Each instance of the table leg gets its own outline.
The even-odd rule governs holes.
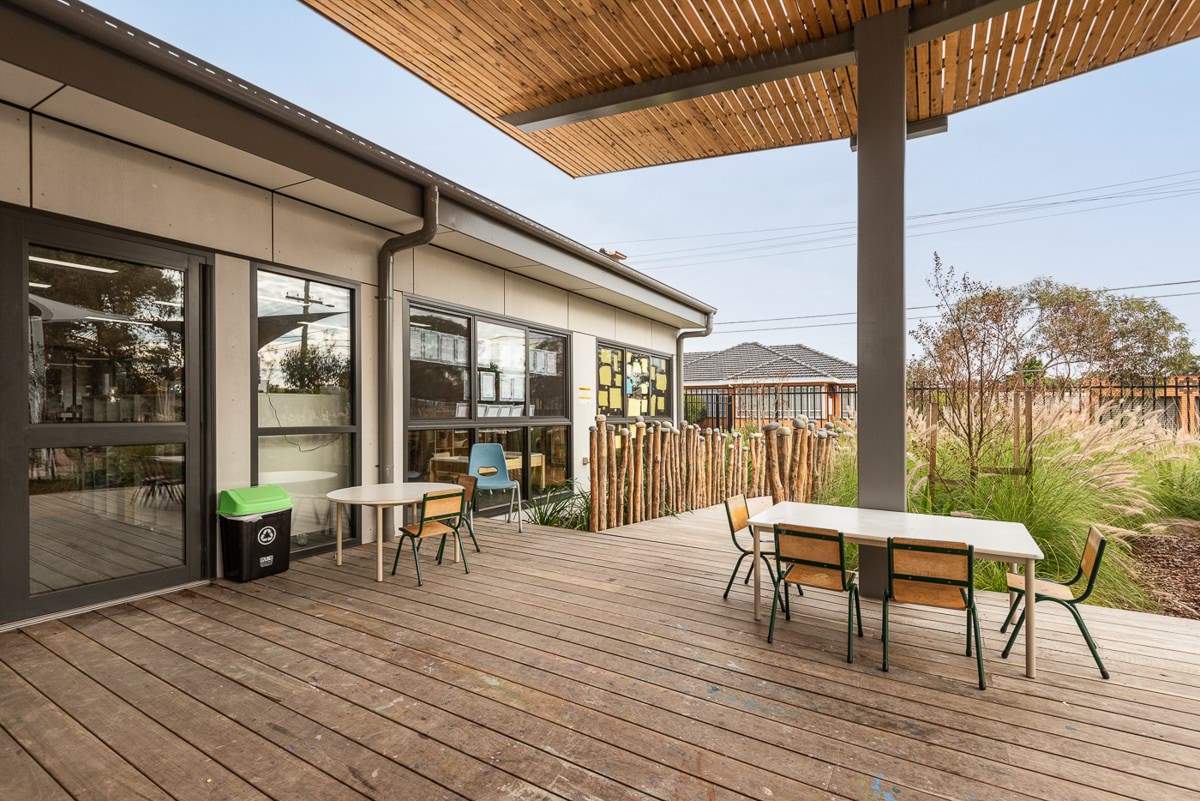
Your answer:
[[[383,553],[383,541],[384,537],[383,526],[383,521],[384,513],[383,506],[376,506],[376,518],[377,528],[376,535],[377,569],[377,582],[383,582],[383,564],[384,560]]]
[[[1025,563],[1025,578],[1027,590],[1025,594],[1025,603],[1024,607],[1025,617],[1026,651],[1026,674],[1028,678],[1036,678],[1035,606],[1035,594],[1036,559],[1027,559]]]
[[[753,572],[753,594],[754,620],[761,620],[761,556],[760,533],[759,528],[755,526],[751,526],[753,545],[753,557],[754,561]]]
[[[334,502],[334,510],[336,517],[336,563],[338,566],[342,565],[343,558],[342,549],[342,540],[343,534],[342,521],[342,517],[339,503]]]

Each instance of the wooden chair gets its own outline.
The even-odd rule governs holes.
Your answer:
[[[738,541],[738,534],[749,531],[749,522],[750,515],[746,499],[743,493],[727,499],[724,503],[731,537],[734,545],[740,554],[726,587],[723,597],[727,600],[733,582],[737,575],[743,560],[754,555],[752,548],[746,548]],[[771,565],[770,558],[774,556],[773,550],[763,549],[760,543],[760,554],[771,578],[772,584],[776,581]],[[751,563],[751,568],[747,572],[744,583],[749,583],[753,567]]]
[[[883,601],[883,671],[889,670],[889,603],[913,604],[966,611],[966,655],[971,657],[973,636],[980,690],[986,689],[979,619],[974,597],[974,547],[967,544],[902,538],[888,538],[888,586]]]
[[[463,487],[464,503],[463,521],[477,553],[480,551],[473,529],[473,507],[475,499],[477,480],[474,476],[460,474],[456,476],[455,482]],[[439,547],[439,560],[440,560],[445,540]]]
[[[418,554],[421,542],[426,538],[441,537],[437,560],[440,565],[446,537],[452,534],[454,538],[454,547],[460,548],[465,572],[469,573],[465,552],[461,547],[459,531],[463,518],[465,497],[463,489],[430,492],[425,494],[422,500],[418,522],[400,527],[400,537],[391,574],[395,576],[401,550],[406,539],[412,539],[414,560],[419,587],[422,583]]]
[[[774,530],[775,541],[776,577],[768,640],[772,643],[777,607],[782,602],[786,618],[790,620],[789,585],[814,587],[848,593],[847,662],[853,663],[854,624],[857,615],[858,636],[863,637],[859,591],[856,574],[846,569],[846,552],[844,534],[833,530],[776,523]]]
[[[1077,573],[1069,582],[1058,582],[1034,578],[1034,602],[1051,601],[1061,605],[1069,611],[1075,620],[1104,679],[1109,679],[1110,675],[1102,661],[1095,644],[1077,607],[1085,601],[1093,591],[1099,572],[1107,541],[1097,528],[1091,526]],[[1007,575],[1008,590],[1014,594],[1014,599],[1001,630],[1005,632],[1028,589],[1027,576],[1010,571]],[[1025,620],[1025,613],[1023,609],[1002,654],[1002,658],[1007,658]],[[1080,595],[1075,596],[1073,586],[1086,579],[1086,583]]]

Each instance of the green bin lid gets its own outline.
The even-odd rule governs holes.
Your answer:
[[[291,497],[280,487],[272,484],[235,489],[225,490],[220,493],[219,500],[218,513],[225,516],[236,517],[258,515],[292,509]]]

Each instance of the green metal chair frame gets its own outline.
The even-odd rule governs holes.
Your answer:
[[[928,541],[906,541],[896,542],[895,538],[888,538],[888,583],[882,606],[883,671],[889,671],[889,604],[895,600],[895,580],[907,581],[955,587],[959,589],[967,614],[966,655],[971,657],[973,637],[978,675],[978,685],[981,690],[986,690],[986,680],[984,671],[982,642],[977,608],[974,595],[974,546],[956,547],[952,544],[934,544]],[[967,575],[965,579],[957,579],[925,575],[896,573],[895,558],[896,551],[963,556],[967,559]]]
[[[458,474],[454,482],[463,487],[464,495],[464,504],[462,521],[467,530],[476,552],[480,553],[480,549],[473,530],[472,516],[478,480],[473,476],[466,474]],[[444,538],[439,546],[438,559],[440,563],[445,542]]]
[[[732,572],[723,595],[724,600],[728,598],[733,582],[737,575],[743,560],[749,557],[753,557],[753,550],[743,547],[737,538],[737,534],[743,530],[748,530],[749,513],[744,494],[740,494],[726,499],[724,503],[731,538],[735,547],[740,553],[739,557]],[[760,555],[774,584],[775,578],[769,558],[774,555],[774,551],[762,549],[760,541]],[[744,584],[748,584],[754,567],[752,562],[744,580]],[[736,510],[730,505],[740,499],[740,508]],[[735,522],[735,515],[739,517]]]
[[[1107,680],[1111,677],[1100,656],[1096,645],[1077,607],[1086,601],[1095,587],[1107,542],[1106,538],[1093,526],[1089,531],[1089,540],[1084,549],[1076,575],[1070,581],[1060,582],[1044,579],[1039,581],[1066,587],[1072,587],[1085,577],[1085,563],[1093,537],[1097,540],[1095,555],[1086,576],[1087,584],[1081,595],[1066,599],[1035,591],[1039,580],[1034,577],[1025,577],[1025,589],[1012,589],[1015,597],[1001,630],[1005,632],[1031,583],[1034,588],[1034,602],[1049,601],[1059,604],[1069,611],[1077,624],[1080,631],[1103,678]],[[1002,658],[1007,658],[1025,621],[1025,612],[1023,608],[1002,654]]]
[[[777,611],[781,600],[786,619],[790,621],[789,583],[785,580],[795,567],[799,566],[838,571],[840,590],[848,593],[847,662],[853,664],[854,625],[857,617],[858,636],[863,637],[860,594],[856,575],[847,570],[845,540],[844,533],[777,523],[774,527],[776,571],[773,577],[774,589],[768,639],[768,643],[772,643]],[[838,562],[805,559],[780,555],[785,538],[791,537],[822,542],[836,542],[839,554]],[[784,585],[781,599],[780,585]],[[798,583],[796,588],[804,595]]]
[[[425,536],[426,526],[432,523],[451,529],[456,540],[455,545],[461,552],[465,573],[470,573],[466,557],[465,550],[461,548],[459,529],[462,523],[465,503],[465,495],[463,489],[428,492],[424,495],[420,506],[419,519],[416,532],[411,531],[412,525],[402,527],[391,574],[396,574],[401,550],[406,539],[412,539],[414,563],[419,586],[423,586],[418,556],[420,546]],[[440,564],[447,534],[443,531],[436,561]],[[443,508],[450,505],[443,502],[458,499],[457,507],[444,511]]]

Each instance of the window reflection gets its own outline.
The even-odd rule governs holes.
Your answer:
[[[184,448],[182,444],[154,445],[40,448],[29,451],[28,479],[30,532],[29,593],[33,595],[184,565]]]
[[[566,426],[538,426],[531,429],[530,463],[531,467],[530,482],[530,495],[538,496],[550,493],[567,483],[569,474],[568,450],[571,430]]]
[[[352,370],[351,292],[346,288],[260,270],[258,274],[257,321],[259,377],[258,388],[258,426],[262,428],[350,425],[352,421],[352,401],[350,389]]]
[[[567,349],[565,337],[529,332],[529,354],[530,416],[543,417],[568,417],[567,405],[568,394],[566,360]]]
[[[465,317],[429,311],[413,307],[409,314],[410,408],[412,418],[465,418],[470,416],[470,387],[468,379],[469,361],[469,320]]]
[[[422,431],[410,431],[408,435],[408,451],[406,481],[429,481],[453,483],[458,475],[467,473],[470,447],[470,433],[466,430],[426,430]]]
[[[30,420],[36,423],[94,422],[153,422],[184,420],[184,274],[180,271],[33,245],[29,247],[28,327]]]
[[[314,547],[334,542],[336,534],[332,505],[326,498],[327,493],[352,484],[353,434],[322,433],[316,434],[265,435],[258,438],[258,484],[278,484],[291,496],[293,505],[292,524],[292,548]]]
[[[525,415],[526,384],[526,337],[523,329],[482,321],[477,321],[477,356],[478,396],[477,413],[479,417],[519,417]],[[544,363],[539,356],[539,364]]]

